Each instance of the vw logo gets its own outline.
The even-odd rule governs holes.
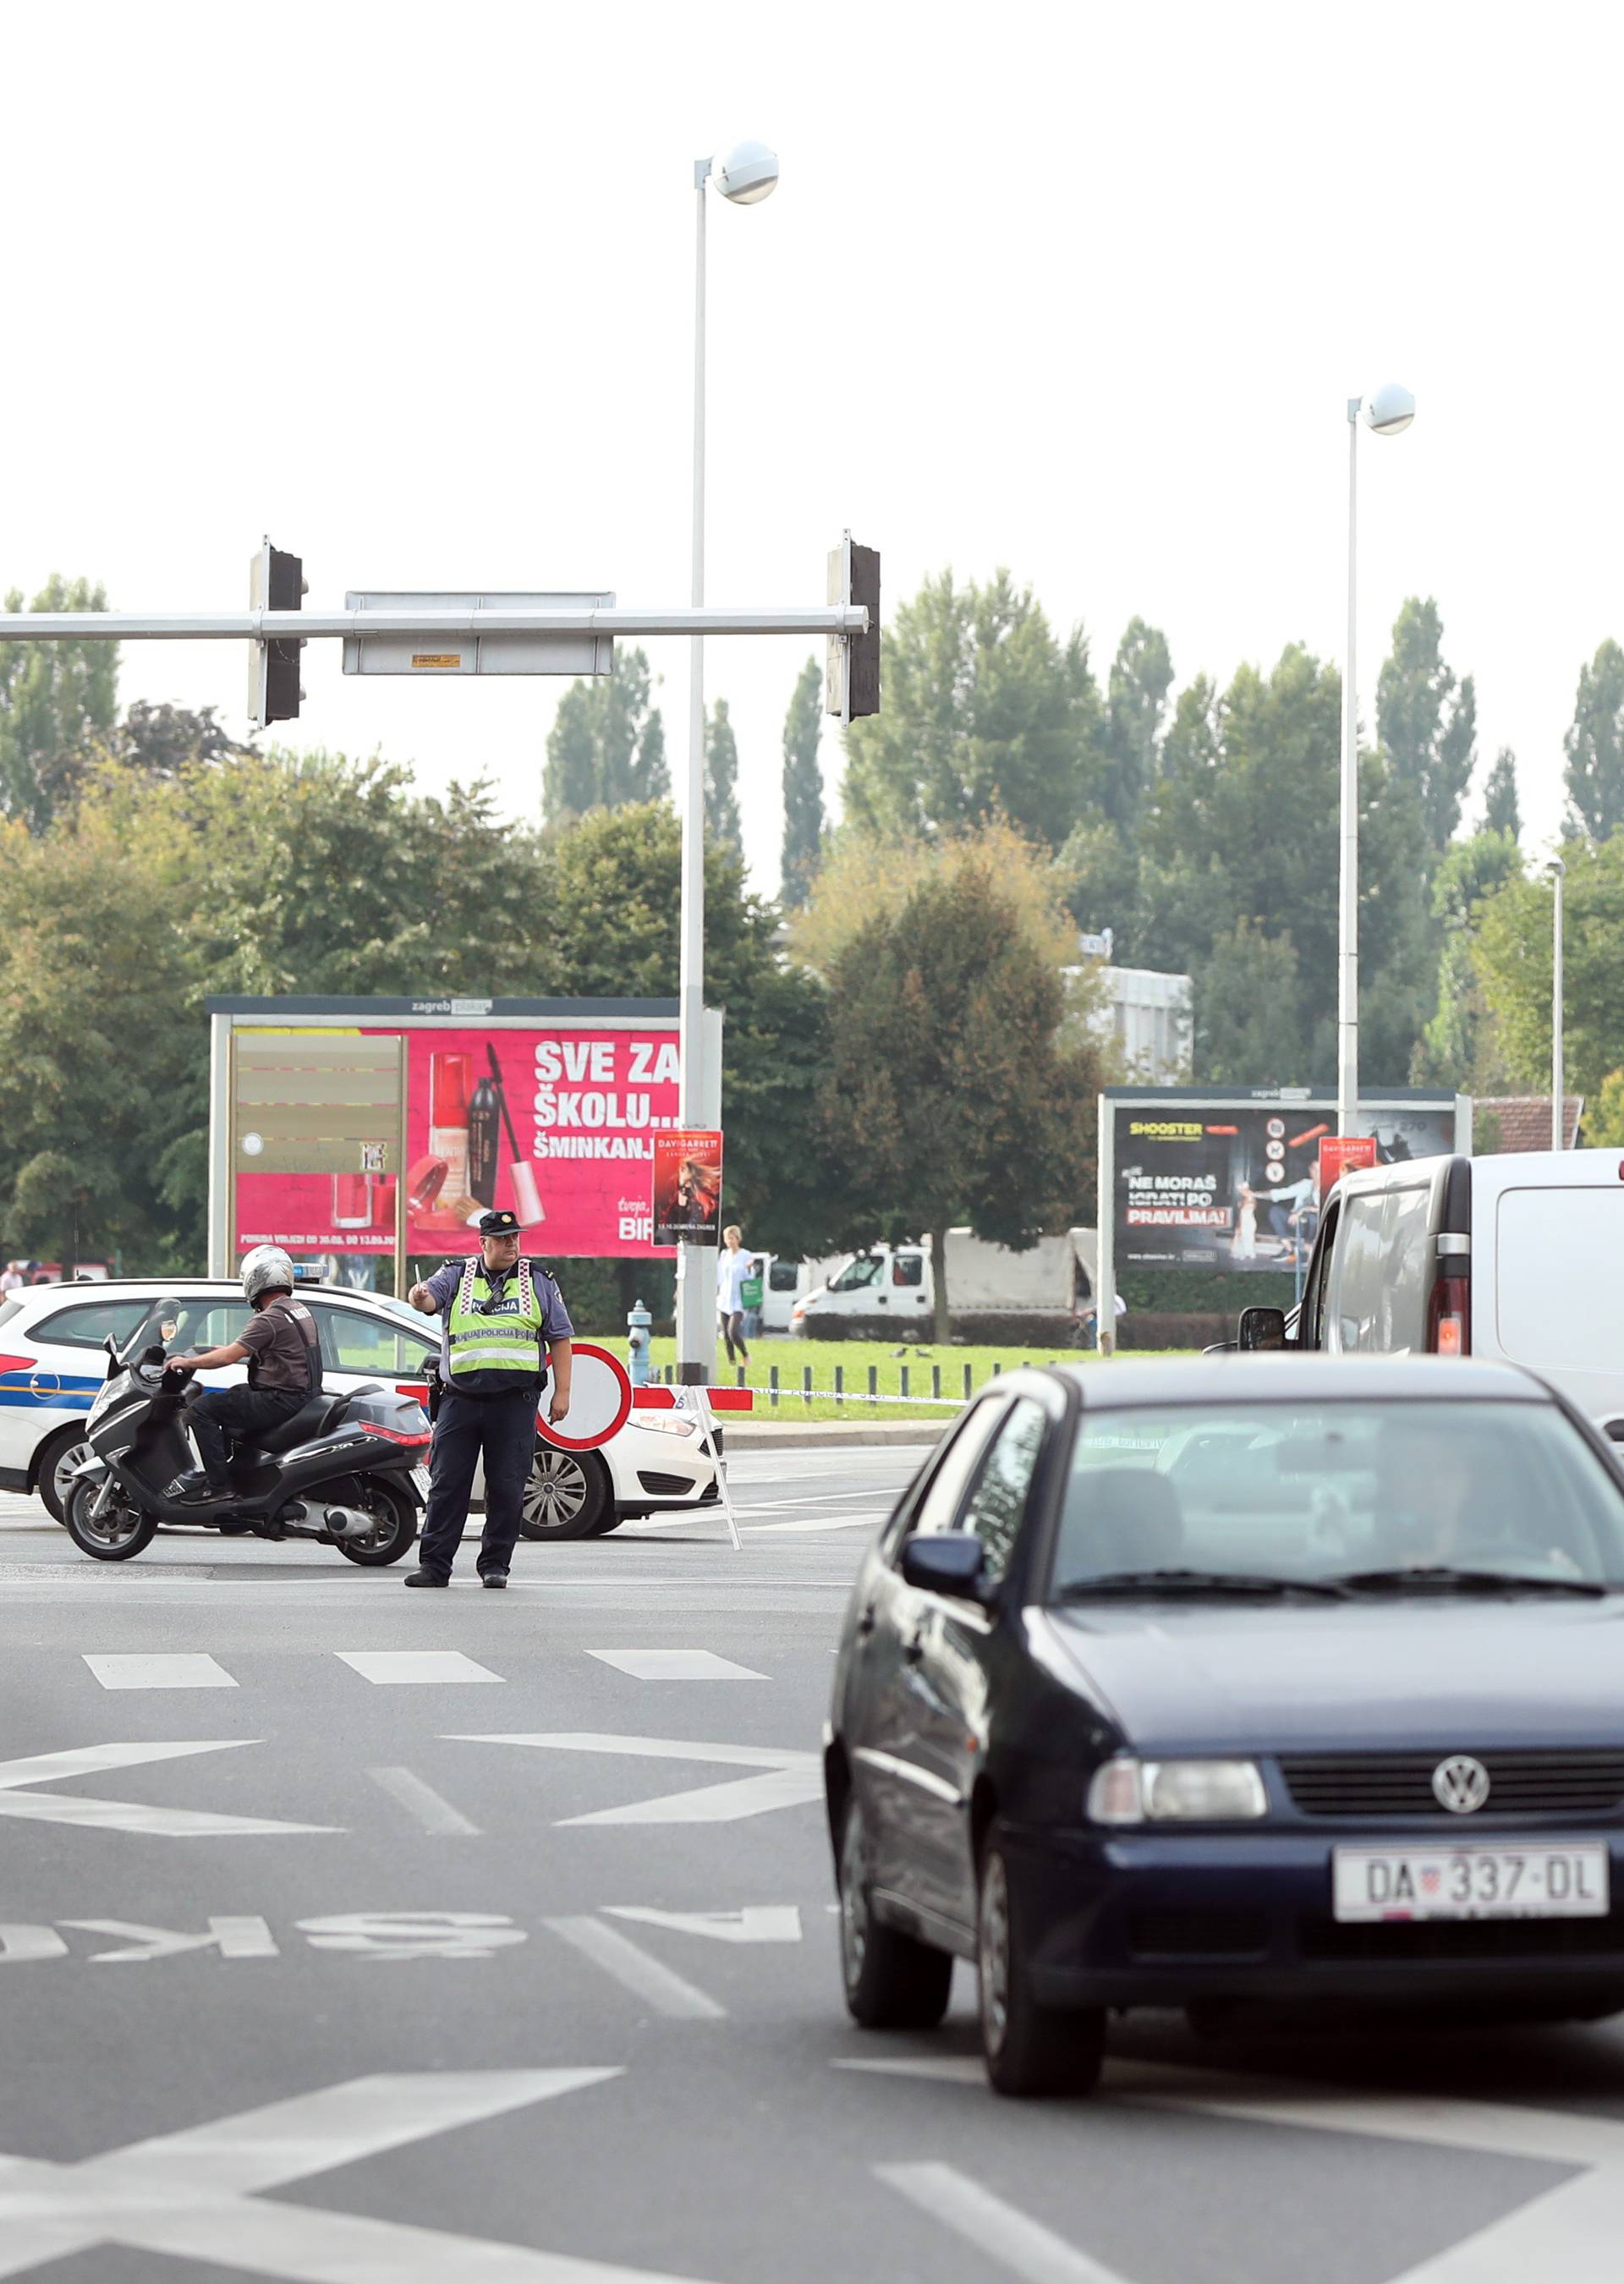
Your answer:
[[[1490,1777],[1481,1762],[1468,1755],[1456,1755],[1440,1763],[1433,1773],[1432,1788],[1441,1806],[1453,1814],[1467,1814],[1483,1808],[1490,1794]]]

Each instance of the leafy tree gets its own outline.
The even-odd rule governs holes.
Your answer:
[[[1469,840],[1453,844],[1444,856],[1433,882],[1433,916],[1442,932],[1436,1009],[1417,1045],[1411,1073],[1417,1083],[1441,1083],[1472,1093],[1501,1091],[1494,1021],[1473,961],[1473,941],[1482,904],[1508,881],[1520,877],[1522,864],[1514,833],[1486,830]]]
[[[660,713],[652,703],[652,681],[645,653],[636,646],[618,654],[613,675],[574,682],[561,700],[549,739],[543,780],[543,807],[550,825],[562,825],[594,809],[668,797],[670,789]]]
[[[818,753],[823,721],[824,673],[816,657],[808,659],[795,684],[784,726],[782,891],[784,903],[793,910],[806,903],[821,856],[825,825],[823,779]]]
[[[109,731],[116,710],[117,645],[100,641],[0,644],[0,817],[18,817],[36,830],[44,828],[56,810],[75,757],[98,732]],[[27,607],[38,613],[107,609],[105,591],[82,578],[71,583],[54,574]],[[20,589],[5,596],[5,610],[15,614],[24,607]]]
[[[1134,965],[1138,956],[1140,886],[1139,854],[1117,825],[1101,816],[1090,815],[1074,825],[1053,861],[1056,890],[1081,930],[1097,934],[1108,927],[1113,933],[1113,959],[1119,965]]]
[[[1092,1178],[1089,1114],[1099,1069],[1092,1041],[1066,1024],[1066,997],[1059,966],[1071,933],[1051,906],[1040,927],[1042,871],[1028,854],[1027,885],[1013,887],[1001,853],[975,837],[938,849],[900,905],[868,915],[836,954],[829,973],[830,1071],[822,1093],[823,1148],[846,1169],[853,1236],[902,1226],[929,1233],[936,1288],[935,1338],[949,1337],[945,1232],[964,1219],[984,1238],[1019,1248],[1075,1213]]]
[[[1216,937],[1202,969],[1201,988],[1196,1005],[1195,1061],[1204,1078],[1214,1083],[1244,1086],[1300,1083],[1306,1075],[1295,1061],[1301,1036],[1297,953],[1289,935],[1269,936],[1256,923],[1243,918],[1229,931]]]
[[[1382,667],[1378,684],[1378,727],[1397,784],[1413,792],[1433,849],[1441,851],[1455,832],[1475,761],[1475,687],[1471,676],[1458,682],[1441,657],[1442,621],[1434,600],[1411,597],[1403,605],[1394,627],[1392,653]]]
[[[1172,661],[1165,636],[1136,616],[1124,632],[1109,673],[1105,744],[1109,763],[1103,793],[1105,812],[1120,828],[1131,830],[1155,777],[1167,695],[1173,681]]]
[[[1611,1071],[1603,1081],[1593,1102],[1587,1103],[1583,1117],[1583,1141],[1586,1146],[1613,1148],[1624,1147],[1624,1068]]]
[[[824,988],[804,966],[787,965],[777,950],[776,908],[745,891],[738,861],[714,845],[706,850],[706,997],[724,1010],[723,1111],[727,1211],[763,1250],[811,1254],[838,1240],[841,1161],[809,1146],[815,1102],[825,1062]],[[586,996],[672,997],[678,984],[680,825],[668,804],[625,807],[589,817],[554,844],[558,865],[549,907],[549,931],[570,990]]]
[[[207,1125],[207,1029],[198,1005],[205,966],[193,928],[199,899],[196,844],[169,803],[159,809],[120,795],[87,803],[77,818],[34,833],[20,819],[0,823],[0,1218],[10,1248],[62,1259],[123,1254],[135,1266],[191,1265],[202,1246],[201,1192],[178,1210],[170,1186],[176,1146],[189,1126]]]
[[[1579,839],[1565,842],[1565,1048],[1567,1083],[1575,1091],[1592,1097],[1619,1062],[1619,1042],[1624,1036],[1624,834],[1597,845]],[[1550,1087],[1553,894],[1547,880],[1525,878],[1519,872],[1480,904],[1472,957],[1487,1003],[1493,1008],[1507,1068],[1514,1083],[1543,1091]]]
[[[1508,835],[1515,842],[1520,838],[1520,819],[1517,790],[1514,752],[1503,747],[1496,756],[1486,783],[1483,831]]]
[[[717,698],[707,725],[705,756],[705,808],[707,838],[736,860],[743,862],[742,837],[737,794],[738,750],[727,700]]]
[[[1591,663],[1581,669],[1573,723],[1564,740],[1566,761],[1565,780],[1573,815],[1577,825],[1597,841],[1605,841],[1624,822],[1624,650],[1610,637],[1601,643]]]
[[[1029,589],[1019,590],[1002,569],[985,585],[956,586],[949,570],[926,582],[915,599],[902,606],[881,643],[886,709],[848,727],[846,815],[871,830],[928,833],[956,829],[997,811],[1035,840],[1057,849],[1083,810],[1101,794],[1105,769],[1099,698],[1081,630],[1059,642]]]

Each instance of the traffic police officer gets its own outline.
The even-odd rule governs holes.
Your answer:
[[[547,1420],[558,1424],[569,1412],[573,1327],[555,1280],[539,1262],[520,1260],[520,1224],[512,1210],[488,1210],[480,1217],[480,1253],[465,1262],[450,1260],[408,1296],[419,1312],[442,1316],[441,1371],[444,1387],[435,1422],[431,1458],[431,1488],[419,1551],[419,1567],[403,1581],[410,1587],[446,1587],[465,1523],[476,1464],[483,1458],[486,1513],[478,1568],[484,1587],[505,1588],[519,1529],[523,1492],[534,1462],[537,1406],[550,1370],[552,1388]]]

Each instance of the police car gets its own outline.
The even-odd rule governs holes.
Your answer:
[[[236,1280],[142,1279],[34,1287],[0,1297],[0,1490],[37,1493],[56,1521],[62,1521],[69,1471],[84,1453],[84,1418],[106,1374],[105,1339],[124,1343],[147,1321],[171,1350],[206,1349],[234,1342],[250,1311]],[[532,1539],[580,1539],[605,1534],[622,1521],[657,1511],[710,1505],[720,1496],[714,1463],[699,1447],[696,1422],[683,1414],[638,1412],[599,1450],[574,1453],[538,1439],[520,1528]],[[439,1356],[438,1323],[387,1297],[301,1280],[299,1294],[311,1309],[320,1331],[324,1385],[337,1392],[381,1381],[422,1395],[430,1364]],[[246,1378],[245,1365],[197,1375],[205,1385],[230,1385]],[[175,1303],[172,1333],[157,1326],[153,1312],[163,1301]]]

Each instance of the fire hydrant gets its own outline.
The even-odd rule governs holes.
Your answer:
[[[633,1386],[649,1385],[651,1376],[649,1355],[652,1315],[639,1298],[628,1314],[629,1376]]]

